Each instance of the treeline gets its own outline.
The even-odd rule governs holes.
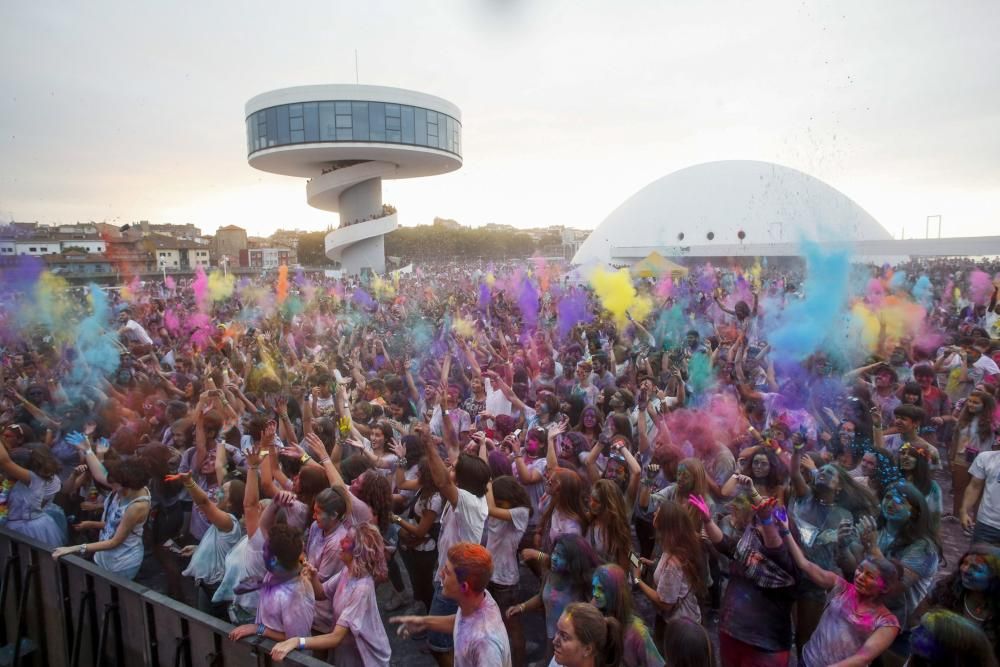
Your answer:
[[[413,227],[400,227],[385,237],[385,251],[387,256],[401,257],[404,263],[414,260],[433,261],[446,261],[457,257],[478,258],[510,258],[529,257],[542,247],[551,247],[549,238],[536,243],[530,235],[519,232],[465,228],[451,229],[441,226],[424,225]],[[560,241],[556,235],[555,242]]]

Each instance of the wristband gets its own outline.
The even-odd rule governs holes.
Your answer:
[[[329,456],[327,456],[320,460],[320,465],[324,465],[331,462],[331,460]]]
[[[301,457],[300,458],[300,462],[304,464],[311,460],[311,458],[308,453],[303,453]]]
[[[87,554],[87,546],[89,546],[85,543],[79,546],[79,553],[82,557],[83,556]]]
[[[257,625],[256,636],[261,637],[263,637],[266,629],[265,623],[261,623]]]
[[[306,650],[306,638],[304,637],[299,637],[298,640],[298,646],[299,650]]]
[[[783,527],[782,527],[780,528],[779,529],[779,534],[782,538],[786,537],[790,535],[790,531],[789,531]]]
[[[524,455],[521,453],[517,453],[519,454],[514,454],[513,457],[515,459],[523,458]]]
[[[761,519],[759,520],[761,524],[761,525],[768,526],[766,525],[771,525],[775,522],[774,521],[773,517],[766,517],[768,518]]]
[[[408,461],[406,457],[400,457],[397,462],[399,466],[401,466],[405,468],[408,467]]]

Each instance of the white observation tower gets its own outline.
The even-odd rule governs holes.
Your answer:
[[[249,164],[254,168],[273,173],[307,178],[306,196],[310,206],[340,214],[340,226],[325,237],[325,253],[348,274],[385,273],[384,235],[398,228],[396,211],[382,204],[381,179],[422,177],[446,173],[461,168],[461,113],[457,106],[443,99],[411,90],[378,86],[337,84],[285,88],[264,93],[249,100],[245,107]]]

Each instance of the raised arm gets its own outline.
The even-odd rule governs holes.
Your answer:
[[[252,537],[258,528],[261,512],[260,495],[260,468],[262,453],[258,448],[247,454],[247,473],[243,503],[243,515],[246,532],[248,537]]]
[[[26,485],[30,484],[30,473],[27,469],[20,466],[11,459],[5,445],[0,444],[0,470],[6,478],[21,482]]]
[[[794,448],[790,463],[790,477],[793,489],[797,497],[804,497],[809,494],[809,489],[801,471],[801,465],[804,442]]]
[[[430,435],[428,427],[421,423],[415,426],[415,434],[419,437],[424,448],[430,472],[435,484],[441,492],[443,498],[456,507],[458,500],[458,488],[454,483],[448,470],[438,452],[437,447]]]
[[[233,517],[229,514],[220,510],[216,504],[210,500],[204,490],[194,482],[189,472],[179,474],[193,502],[202,512],[208,521],[220,531],[224,533],[230,532],[233,528]]]
[[[805,573],[814,584],[823,589],[829,590],[835,586],[839,577],[835,573],[828,571],[809,560],[805,555],[790,533],[787,533],[787,526],[784,536],[784,540],[796,564],[803,573]]]

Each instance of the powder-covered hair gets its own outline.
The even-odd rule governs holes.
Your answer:
[[[448,549],[447,558],[453,569],[456,577],[460,584],[468,584],[473,591],[477,593],[484,591],[489,583],[493,570],[493,563],[491,553],[483,546],[466,542],[459,542]]]
[[[352,577],[359,578],[370,576],[377,582],[384,580],[387,576],[387,567],[384,542],[378,529],[370,523],[362,523],[353,528],[350,532],[354,544],[352,561],[349,567],[349,572]]]

